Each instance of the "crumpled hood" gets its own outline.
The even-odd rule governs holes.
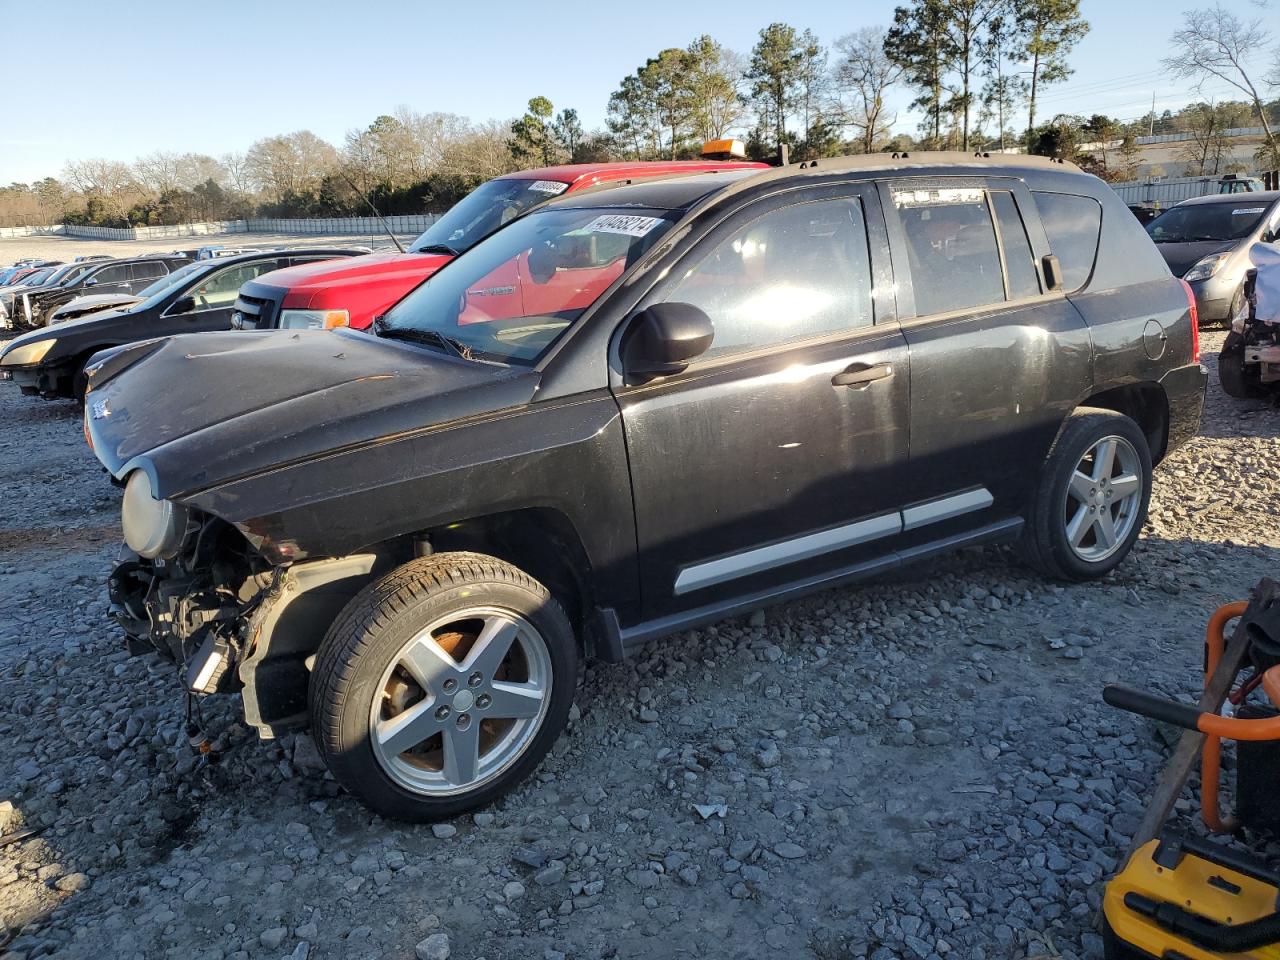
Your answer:
[[[1161,243],[1155,244],[1174,275],[1181,278],[1197,261],[1206,256],[1231,249],[1241,241],[1196,241],[1179,243]]]
[[[116,294],[97,294],[80,296],[56,309],[55,314],[82,313],[95,312],[109,308],[123,308],[141,302],[141,298],[127,294],[114,293]]]
[[[532,370],[459,359],[419,347],[351,331],[269,331],[263,332],[190,334],[126,345],[99,354],[90,368],[85,418],[96,455],[117,478],[138,466],[150,471],[159,496],[173,497],[293,462],[476,414],[526,403],[532,398],[539,376]]]

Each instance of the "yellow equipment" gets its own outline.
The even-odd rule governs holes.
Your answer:
[[[1201,764],[1201,817],[1210,833],[1237,834],[1243,828],[1275,830],[1280,818],[1280,632],[1280,584],[1265,579],[1254,589],[1252,601],[1225,605],[1213,614],[1206,632],[1205,693],[1195,707],[1128,687],[1108,686],[1103,698],[1113,706],[1187,729],[1164,775],[1124,868],[1106,887],[1101,914],[1107,960],[1280,960],[1280,875],[1256,858],[1226,844],[1168,832],[1153,840],[1198,756]],[[1220,814],[1218,800],[1221,739],[1237,741],[1236,818]],[[1240,618],[1230,643],[1225,638],[1225,624]],[[1218,712],[1227,699],[1236,706],[1232,716]],[[1254,691],[1265,694],[1265,702],[1245,702]]]
[[[1103,905],[1107,960],[1222,960],[1227,957],[1249,960],[1280,960],[1280,915],[1277,911],[1277,896],[1280,880],[1262,865],[1218,844],[1189,837],[1170,836],[1144,844],[1132,856],[1123,871],[1107,885]]]

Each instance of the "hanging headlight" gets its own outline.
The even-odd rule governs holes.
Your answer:
[[[187,509],[168,500],[157,500],[153,493],[150,479],[145,471],[139,469],[132,472],[126,482],[122,505],[122,525],[125,542],[134,551],[147,559],[169,558],[175,555],[181,547],[186,528],[188,513]]]

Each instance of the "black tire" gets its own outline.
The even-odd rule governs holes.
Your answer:
[[[1262,397],[1266,392],[1257,378],[1256,371],[1252,375],[1244,361],[1244,341],[1240,334],[1233,332],[1227,338],[1218,358],[1217,370],[1219,382],[1223,390],[1228,396],[1238,399],[1250,399]]]
[[[1068,581],[1085,581],[1102,577],[1125,559],[1145,522],[1150,498],[1152,465],[1146,437],[1133,419],[1114,412],[1096,408],[1080,407],[1067,418],[1046,459],[1031,502],[1020,545],[1020,552],[1028,563],[1050,577]],[[1110,554],[1100,560],[1088,560],[1078,554],[1067,539],[1066,524],[1069,485],[1077,466],[1089,451],[1103,439],[1113,436],[1127,441],[1137,459],[1137,475],[1142,486],[1136,503],[1137,513],[1124,535]]]
[[[1229,330],[1235,317],[1239,314],[1243,306],[1245,298],[1245,285],[1242,281],[1242,283],[1233,296],[1229,306],[1227,316],[1222,322],[1222,326]]]
[[[523,781],[543,758],[567,722],[578,674],[578,648],[571,625],[559,604],[542,584],[508,563],[475,553],[447,553],[416,559],[397,568],[356,594],[335,620],[319,647],[309,686],[309,708],[313,735],[322,757],[339,782],[380,815],[400,820],[424,822],[448,818],[490,803]],[[371,742],[371,710],[375,697],[381,702],[380,681],[402,649],[426,626],[444,616],[479,606],[508,610],[527,621],[544,640],[551,668],[550,692],[543,717],[520,754],[506,767],[470,791],[437,797],[408,789],[387,773]]]

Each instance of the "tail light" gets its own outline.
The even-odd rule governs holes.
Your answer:
[[[1180,280],[1188,301],[1191,325],[1192,363],[1199,363],[1201,358],[1198,318],[1198,310],[1194,293],[1189,283],[1184,280]]]

